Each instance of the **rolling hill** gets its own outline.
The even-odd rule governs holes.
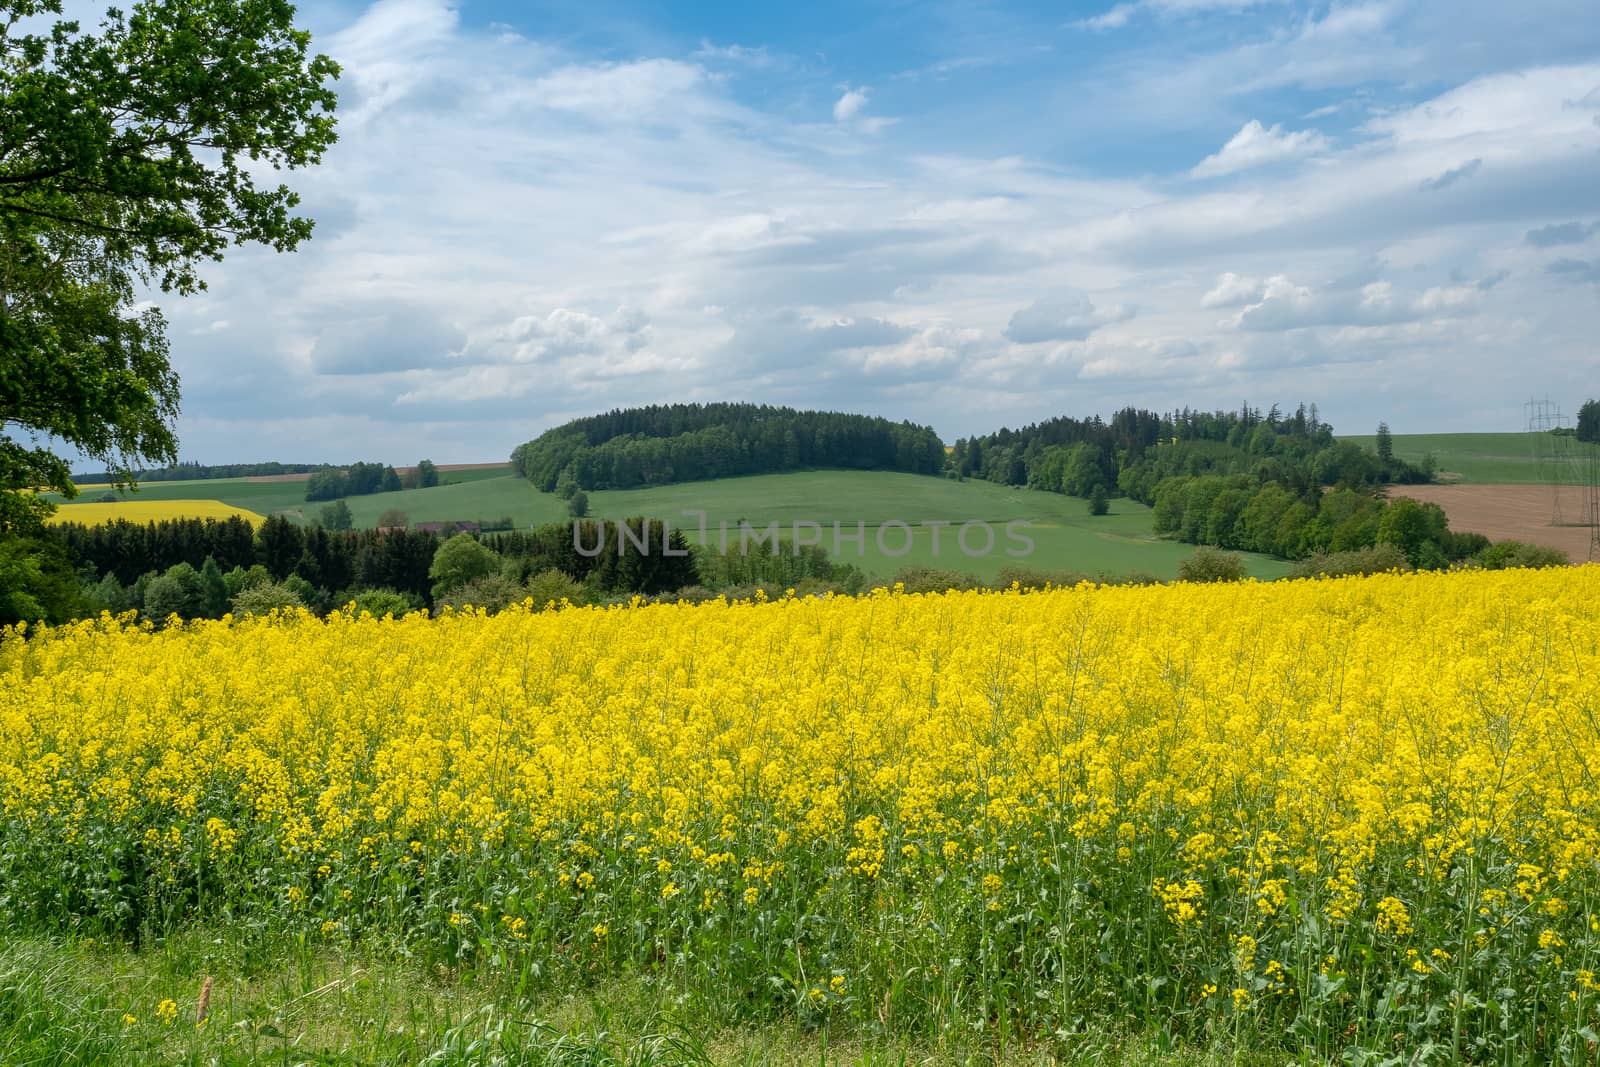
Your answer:
[[[704,510],[711,540],[716,541],[719,521],[729,523],[735,544],[740,519],[761,530],[776,520],[786,532],[797,522],[823,525],[821,544],[832,556],[882,578],[910,565],[934,566],[990,578],[1007,565],[1098,574],[1144,573],[1170,579],[1194,547],[1153,537],[1149,508],[1127,499],[1113,500],[1109,516],[1090,517],[1083,499],[998,485],[990,482],[876,471],[804,471],[692,482],[641,489],[590,492],[590,517],[616,519],[642,514],[664,518],[697,538],[699,521],[684,511]],[[458,472],[463,477],[443,486],[346,498],[357,527],[372,527],[385,509],[400,508],[411,522],[510,519],[520,528],[566,519],[566,502],[552,494],[537,492],[522,478],[494,470]],[[229,479],[147,484],[131,497],[142,500],[210,498],[261,513],[279,513],[303,523],[323,506],[303,501],[303,483]],[[931,522],[963,523],[976,519],[991,523],[995,536],[994,550],[975,558],[961,553],[954,526],[940,529],[937,553]],[[1033,551],[1020,558],[1005,553],[1021,544],[1007,539],[1005,522],[1028,519]],[[1265,556],[1246,556],[1251,573],[1262,578],[1281,577],[1291,565]],[[859,521],[867,526],[863,549],[843,537],[835,554],[832,525],[837,520],[847,536]],[[911,549],[900,555],[904,534],[892,527],[883,532],[883,552],[878,545],[878,526],[896,520],[913,526]],[[974,526],[967,543],[975,552],[985,544],[983,530]],[[64,504],[59,515],[66,522],[80,504]],[[99,493],[90,489],[79,500],[95,500]]]

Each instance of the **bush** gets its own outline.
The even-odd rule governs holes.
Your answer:
[[[553,603],[559,605],[564,598],[574,604],[584,603],[585,599],[585,587],[564,572],[556,569],[547,569],[531,577],[527,582],[526,593],[532,600],[535,608],[543,608]]]
[[[197,617],[204,612],[204,591],[199,574],[189,563],[180,563],[171,567],[162,575],[150,581],[145,590],[143,603],[145,615],[156,622],[175,614],[185,618]]]
[[[1087,575],[1071,571],[1045,571],[1019,566],[1006,566],[1000,570],[990,587],[997,589],[1006,589],[1015,583],[1024,589],[1041,589],[1048,586],[1057,588],[1074,586],[1087,579]]]
[[[901,583],[906,593],[944,592],[954,590],[968,590],[982,587],[983,583],[971,575],[959,572],[928,567],[919,565],[903,568],[894,575],[889,584]]]
[[[467,533],[459,533],[441,544],[436,551],[428,575],[433,580],[432,594],[436,602],[465,585],[493,573],[497,573],[501,562],[499,556]]]
[[[441,610],[447,607],[459,611],[469,606],[486,610],[490,614],[495,614],[515,603],[521,602],[529,593],[526,588],[499,572],[495,572],[481,575],[455,587],[442,597],[436,597],[436,608]]]
[[[1208,546],[1202,546],[1190,557],[1181,563],[1179,569],[1179,580],[1186,582],[1217,582],[1238,581],[1246,578],[1246,569],[1242,557]]]
[[[386,588],[368,590],[356,595],[353,600],[355,614],[367,613],[377,618],[388,616],[400,617],[422,607],[414,598]]]
[[[121,584],[114,573],[107,573],[96,583],[88,584],[84,591],[85,599],[90,607],[96,610],[105,610],[117,615],[135,606],[132,600],[131,592]]]
[[[353,526],[353,516],[347,503],[341,499],[320,509],[318,521],[323,528],[334,531],[350,530]]]
[[[262,564],[254,564],[247,571],[241,566],[236,566],[223,576],[224,586],[230,601],[235,598],[244,590],[272,584],[271,574]]]
[[[1097,484],[1094,488],[1089,498],[1088,508],[1090,516],[1106,516],[1109,511],[1109,498],[1105,488]]]
[[[1292,578],[1337,577],[1351,575],[1367,575],[1392,571],[1409,571],[1413,568],[1402,550],[1393,544],[1383,544],[1350,551],[1315,554],[1297,564],[1291,573]]]
[[[700,585],[690,585],[682,588],[671,594],[663,594],[658,600],[663,603],[683,603],[698,604],[715,600],[722,594]]]
[[[1483,569],[1538,568],[1570,565],[1570,559],[1564,551],[1550,547],[1529,544],[1513,540],[1504,540],[1494,544],[1477,554],[1476,561]]]
[[[1439,545],[1448,562],[1458,562],[1471,559],[1490,547],[1492,543],[1489,538],[1481,534],[1446,530],[1438,538]]]
[[[270,583],[246,587],[231,601],[234,614],[242,616],[268,614],[275,610],[286,610],[303,608],[306,604],[295,590],[282,583]]]

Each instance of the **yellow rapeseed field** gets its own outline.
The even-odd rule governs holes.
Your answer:
[[[72,523],[99,525],[117,520],[145,523],[176,519],[212,519],[223,520],[238,516],[257,526],[265,519],[260,514],[215,500],[164,499],[160,500],[127,500],[115,502],[93,502],[61,504],[47,522],[53,524]]]
[[[1370,579],[837,598],[385,619],[348,616],[187,623],[163,630],[105,619],[0,640],[0,893],[9,924],[30,930],[141,934],[196,920],[279,926],[327,944],[395,945],[446,966],[493,966],[561,985],[645,974],[716,1019],[792,1014],[923,1033],[953,1025],[1049,1035],[1102,1019],[1196,1035],[1248,1032],[1322,1055],[1431,1047],[1478,1061],[1586,1055],[1600,1000],[1600,566],[1569,569],[1377,576]]]

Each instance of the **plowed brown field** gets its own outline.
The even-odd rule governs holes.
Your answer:
[[[1584,488],[1576,486],[1562,486],[1558,494],[1551,486],[1534,484],[1485,484],[1481,485],[1442,485],[1392,486],[1389,494],[1439,504],[1445,511],[1452,529],[1483,534],[1494,540],[1510,539],[1562,549],[1576,564],[1588,558],[1591,532],[1587,526],[1554,524],[1557,519],[1571,525],[1582,521],[1584,510]]]

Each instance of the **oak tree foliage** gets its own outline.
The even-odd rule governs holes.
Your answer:
[[[62,17],[61,0],[0,0],[0,530],[34,527],[48,508],[28,488],[49,488],[73,495],[67,462],[52,449],[64,446],[103,464],[114,482],[128,483],[141,465],[175,462],[179,384],[169,362],[163,316],[135,300],[148,287],[182,295],[205,289],[201,268],[234,245],[254,243],[289,252],[311,235],[313,221],[297,213],[298,196],[274,174],[315,164],[334,141],[335,62],[310,50],[310,35],[294,26],[294,7],[283,0],[141,0],[126,11],[110,10],[92,27]]]

